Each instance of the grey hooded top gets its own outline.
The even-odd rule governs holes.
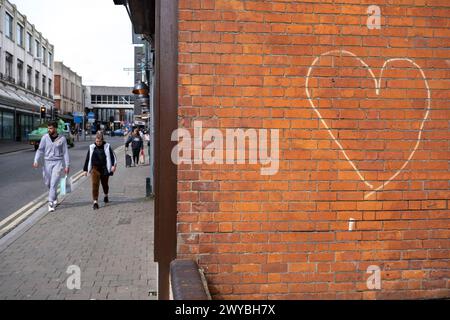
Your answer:
[[[64,160],[67,169],[69,167],[70,163],[68,150],[67,141],[65,137],[60,135],[53,143],[49,135],[50,134],[45,134],[41,139],[38,149],[35,156],[34,162],[37,163],[43,154],[46,161],[60,161]]]

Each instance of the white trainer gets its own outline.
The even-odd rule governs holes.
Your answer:
[[[55,210],[55,209],[52,202],[49,202],[48,207],[48,212],[54,212]]]

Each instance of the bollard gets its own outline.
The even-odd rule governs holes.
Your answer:
[[[150,177],[147,177],[146,180],[146,197],[151,197],[152,195],[152,190]]]

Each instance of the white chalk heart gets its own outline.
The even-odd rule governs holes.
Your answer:
[[[383,189],[385,187],[403,171],[413,157],[420,143],[425,122],[429,115],[431,107],[431,92],[425,75],[421,67],[412,60],[407,58],[395,58],[386,60],[383,65],[378,80],[375,76],[371,68],[360,58],[351,52],[343,50],[333,50],[324,53],[316,57],[309,68],[306,78],[305,88],[307,97],[310,104],[313,109],[318,116],[321,122],[340,149],[348,162],[358,175],[361,180],[372,190],[364,196],[367,199],[376,192]],[[309,88],[309,80],[313,69],[321,57],[333,55],[335,54],[340,56],[344,55],[353,57],[360,62],[363,67],[367,68],[375,83],[375,91],[378,96],[380,92],[380,85],[383,73],[383,71],[389,63],[396,61],[407,61],[416,67],[420,72],[425,84],[427,91],[427,106],[425,114],[420,126],[416,143],[408,158],[405,161],[401,167],[388,179],[379,186],[375,188],[372,184],[368,182],[352,160],[348,156],[347,152],[338,139],[334,135],[329,126],[312,100]]]

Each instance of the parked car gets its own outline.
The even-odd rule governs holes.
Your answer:
[[[122,129],[118,129],[113,131],[113,136],[124,136],[124,130]]]

